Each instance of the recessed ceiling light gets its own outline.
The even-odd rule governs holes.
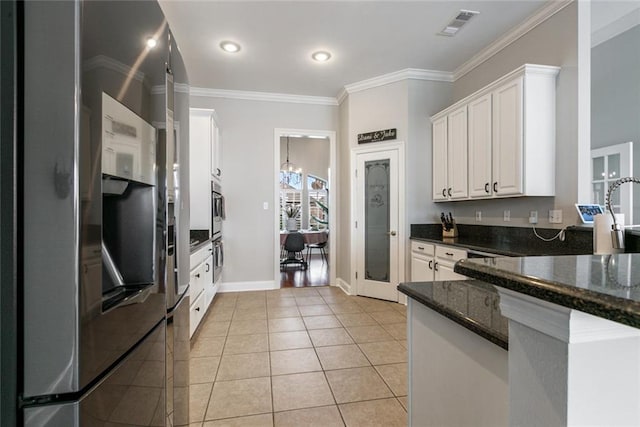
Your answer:
[[[156,47],[157,45],[157,40],[154,38],[151,37],[146,40],[146,44],[149,49],[152,49]]]
[[[330,53],[326,51],[317,51],[312,54],[312,59],[313,59],[318,62],[324,62],[328,61],[331,57]]]
[[[235,53],[239,51],[240,49],[240,45],[234,42],[230,41],[224,41],[220,43],[221,50],[222,49],[226,52],[231,53]]]

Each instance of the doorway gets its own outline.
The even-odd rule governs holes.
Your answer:
[[[356,254],[355,271],[356,294],[381,299],[398,302],[397,284],[404,279],[404,204],[404,157],[404,147],[401,142],[354,150],[355,192],[355,250],[352,252]]]
[[[335,284],[335,244],[336,192],[331,190],[336,181],[336,136],[334,131],[290,129],[274,129],[275,208],[274,281],[282,287],[297,287],[331,285]],[[305,242],[301,253],[292,254],[284,248],[290,233],[301,233]],[[294,262],[281,264],[282,260],[291,257],[304,262],[306,264]]]

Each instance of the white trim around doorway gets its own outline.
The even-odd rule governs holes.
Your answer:
[[[337,242],[336,236],[337,226],[337,211],[336,207],[337,201],[337,147],[336,132],[327,130],[292,129],[288,128],[274,128],[274,135],[274,215],[273,219],[274,235],[274,283],[280,284],[280,266],[278,255],[280,252],[280,231],[278,226],[280,213],[279,208],[280,199],[279,201],[280,143],[280,139],[289,135],[310,135],[328,138],[330,147],[329,158],[329,247],[330,285],[336,287],[336,264]]]

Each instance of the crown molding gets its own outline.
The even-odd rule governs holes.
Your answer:
[[[594,47],[607,41],[623,33],[640,24],[640,9],[636,9],[630,13],[612,22],[591,34],[591,46]]]
[[[409,79],[420,80],[438,81],[443,82],[453,82],[453,74],[449,72],[438,71],[434,70],[427,70],[411,68],[405,69],[364,80],[356,83],[345,85],[344,90],[349,94]]]
[[[133,75],[133,79],[142,83],[146,75],[139,70],[132,74],[133,69],[131,67],[112,58],[104,55],[98,55],[89,59],[83,63],[83,72],[86,72],[97,69],[107,69],[116,72],[125,76]]]
[[[230,90],[195,87],[191,87],[190,92],[191,96],[207,97],[261,101],[279,102],[303,104],[338,106],[337,98],[331,97],[309,96],[288,94],[248,91]]]
[[[551,0],[535,13],[522,23],[513,28],[486,47],[453,71],[454,81],[462,77],[512,43],[567,6],[571,4],[575,0]]]
[[[343,101],[347,98],[348,94],[348,93],[344,87],[342,88],[341,88],[336,98],[339,106]]]
[[[190,87],[188,84],[182,83],[175,83],[174,86],[174,92],[190,94]],[[157,85],[152,87],[151,92],[152,95],[158,95],[165,94],[166,92],[166,87],[163,85]]]

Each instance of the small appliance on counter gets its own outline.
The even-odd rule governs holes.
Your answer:
[[[450,211],[447,216],[443,211],[440,216],[443,228],[442,232],[443,238],[454,238],[458,236],[458,229]]]

